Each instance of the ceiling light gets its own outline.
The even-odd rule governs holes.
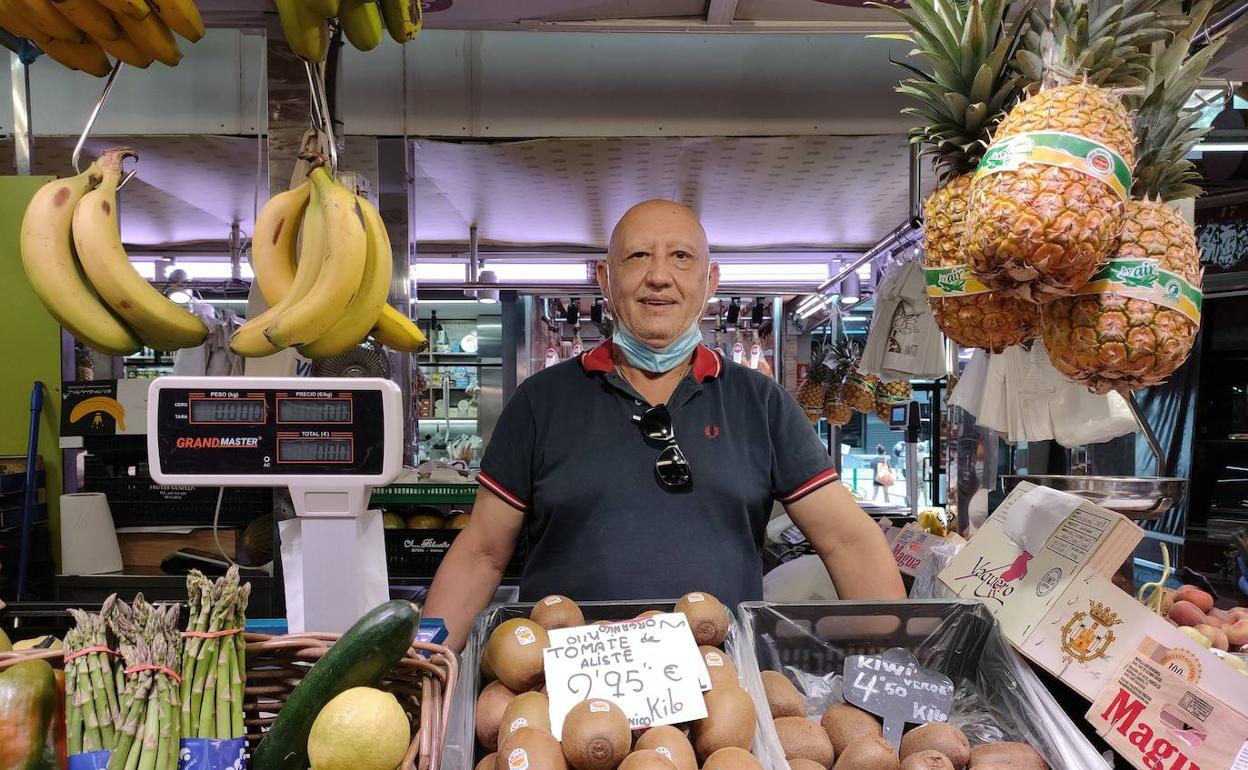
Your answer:
[[[741,309],[739,297],[733,297],[728,308],[726,318],[726,324],[730,326],[734,326],[738,323]]]
[[[184,305],[189,304],[191,300],[191,296],[189,292],[183,289],[178,289],[168,293],[168,299],[177,304]]]
[[[803,320],[811,316],[827,307],[834,300],[835,296],[814,295],[815,301],[804,308],[799,306],[795,315],[798,320]]]
[[[484,304],[494,304],[499,302],[499,290],[495,288],[478,290],[477,297],[478,302]],[[482,284],[498,284],[498,278],[494,271],[490,270],[484,270],[479,273],[478,282]]]
[[[860,279],[857,273],[850,273],[842,282],[840,288],[840,303],[843,305],[852,304],[857,302],[861,299]]]
[[[579,325],[580,301],[578,297],[572,297],[567,307],[565,320],[570,325],[575,326]]]
[[[808,282],[817,283],[825,281],[830,273],[827,263],[787,263],[763,262],[761,263],[720,263],[719,268],[721,281],[727,284],[766,281]]]
[[[1223,143],[1215,142],[1202,142],[1193,146],[1191,152],[1198,153],[1221,152],[1248,152],[1248,143],[1242,142],[1227,142]]]
[[[590,310],[590,314],[591,322],[597,325],[601,324],[603,322],[604,310],[604,300],[601,298],[595,298]]]
[[[764,298],[758,296],[753,302],[751,321],[753,326],[757,328],[763,324],[765,311]]]

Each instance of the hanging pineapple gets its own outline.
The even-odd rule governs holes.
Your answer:
[[[841,399],[844,384],[850,372],[861,353],[860,347],[843,339],[830,344],[825,359],[827,363],[828,385],[823,410],[823,416],[831,425],[842,426],[848,424],[853,417],[853,409]]]
[[[1132,98],[1138,142],[1133,199],[1126,204],[1117,250],[1110,261],[1075,296],[1056,300],[1044,307],[1042,317],[1043,339],[1051,361],[1060,372],[1097,393],[1122,392],[1160,383],[1182,364],[1190,352],[1199,327],[1202,273],[1193,227],[1166,202],[1200,195],[1199,175],[1185,156],[1208,130],[1192,128],[1200,113],[1185,107],[1200,82],[1202,73],[1226,38],[1221,38],[1188,57],[1192,39],[1209,13],[1210,0],[1193,7],[1191,25],[1166,47],[1158,45],[1153,72],[1143,97]]]
[[[897,90],[918,102],[905,111],[922,122],[910,131],[911,141],[928,144],[925,152],[935,156],[941,186],[924,201],[924,238],[925,272],[930,305],[941,332],[960,346],[998,352],[1033,338],[1039,329],[1038,307],[1029,301],[991,291],[970,275],[963,246],[972,177],[990,139],[989,135],[1021,93],[1026,80],[1008,65],[1025,22],[1018,22],[1007,32],[1004,23],[1010,4],[1007,0],[932,0],[905,10],[883,5],[913,28],[906,38],[929,63],[931,74],[901,64],[916,77],[904,80]],[[959,41],[951,48],[948,41]]]
[[[874,408],[876,397],[876,389],[880,384],[880,380],[877,376],[872,374],[864,375],[859,372],[856,363],[851,369],[844,384],[840,390],[841,401],[860,413],[870,413]]]
[[[875,413],[880,420],[886,423],[890,420],[891,406],[908,401],[912,398],[912,389],[910,383],[906,381],[891,381],[889,382],[881,382],[876,388],[876,398],[874,406]]]
[[[796,399],[802,407],[812,424],[818,423],[822,416],[828,386],[825,359],[828,343],[825,339],[812,339],[808,371],[806,378],[799,386],[796,393]]]
[[[1150,46],[1185,25],[1183,15],[1168,12],[1176,3],[1160,0],[1053,0],[1048,18],[1035,11],[1016,62],[1023,74],[1038,84],[1039,91],[1012,109],[1001,124],[975,172],[966,224],[966,259],[975,277],[991,289],[1042,303],[1079,290],[1113,251],[1130,191],[1135,142],[1130,116],[1115,88],[1139,86],[1148,75]]]

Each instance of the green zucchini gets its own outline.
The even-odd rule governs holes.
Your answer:
[[[367,613],[340,637],[316,663],[291,693],[271,727],[253,754],[250,765],[253,770],[304,770],[308,767],[307,742],[312,724],[321,709],[338,694],[353,687],[374,686],[402,659],[417,634],[421,614],[412,603],[402,600],[393,600],[380,605]]]

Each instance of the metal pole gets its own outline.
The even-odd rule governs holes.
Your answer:
[[[778,383],[783,386],[786,380],[784,362],[785,346],[784,341],[787,331],[787,325],[784,316],[784,301],[782,296],[775,296],[772,301],[772,321],[773,369]]]
[[[922,159],[920,145],[912,142],[909,146],[909,208],[911,219],[922,220],[922,204],[921,195],[922,173]]]
[[[11,53],[10,58],[11,95],[13,111],[13,127],[16,174],[25,176],[32,174],[31,129],[29,68],[16,53]]]
[[[1133,415],[1157,464],[1157,476],[1165,476],[1167,472],[1166,458],[1160,444],[1143,413],[1133,391],[1128,396],[1127,401]]]
[[[919,474],[918,463],[918,442],[906,442],[906,492],[910,515],[917,519],[918,509]]]

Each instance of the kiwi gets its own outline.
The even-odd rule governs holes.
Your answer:
[[[904,735],[901,742],[900,757],[904,759],[914,753],[925,750],[934,750],[947,757],[956,770],[960,770],[965,767],[970,758],[970,744],[964,733],[956,727],[943,722],[932,722],[911,730]]]
[[[851,705],[844,703],[838,703],[830,707],[823,715],[821,723],[832,743],[837,757],[841,756],[849,745],[867,737],[882,737],[882,725],[876,717]]]
[[[817,763],[810,760],[798,758],[788,760],[789,770],[827,770],[826,766]]]
[[[970,754],[970,763],[967,770],[1048,770],[1048,764],[1034,748],[1027,744],[1011,742],[996,742],[979,745],[973,748]]]
[[[665,614],[665,611],[656,609],[652,609],[642,613],[638,616],[638,619],[647,619],[661,614]]]
[[[657,726],[649,729],[642,733],[636,741],[635,750],[657,750],[670,758],[678,770],[698,770],[698,761],[691,743],[688,738],[682,730],[673,726]]]
[[[503,712],[498,729],[499,741],[503,742],[510,733],[522,727],[536,727],[550,732],[551,726],[549,716],[549,702],[547,696],[539,692],[527,692],[518,695],[509,702]]]
[[[687,618],[696,643],[702,645],[718,646],[723,643],[727,636],[729,625],[728,609],[711,594],[695,592],[687,594],[676,602],[673,612],[685,614]]]
[[[501,745],[497,754],[495,766],[496,770],[514,770],[518,768],[527,768],[531,770],[567,770],[567,765],[559,744],[552,734],[539,728],[523,727],[513,732]]]
[[[703,770],[764,770],[763,765],[751,754],[747,750],[736,747],[725,747],[710,755],[703,766]]]
[[[530,619],[548,631],[553,630],[584,625],[585,619],[582,611],[576,603],[568,597],[560,595],[551,595],[542,599],[535,604],[530,614]]]
[[[619,770],[675,770],[676,766],[670,758],[656,750],[640,750],[629,754],[619,766]]]
[[[891,745],[881,737],[869,736],[862,736],[840,753],[833,770],[899,770],[900,766],[898,755]]]
[[[490,682],[482,691],[477,698],[475,710],[475,731],[477,739],[486,750],[492,752],[497,750],[500,724],[507,706],[517,694],[499,682]]]
[[[542,683],[544,672],[543,650],[550,645],[546,629],[528,619],[517,618],[506,621],[498,626],[489,637],[484,650],[484,659],[499,681],[515,692],[521,692],[533,689]]]
[[[569,763],[577,770],[615,770],[629,753],[631,742],[631,733],[628,718],[616,704],[604,699],[591,699],[577,704],[568,713],[563,724],[562,735],[563,752]]]
[[[740,687],[739,678],[737,670],[727,654],[715,647],[704,645],[699,648],[709,675],[712,688],[721,687]]]
[[[954,765],[948,757],[938,751],[930,749],[926,749],[909,754],[901,763],[900,770],[956,770]]]
[[[490,753],[481,759],[475,766],[474,770],[495,770],[497,753]]]
[[[720,687],[705,693],[705,700],[708,716],[692,724],[693,745],[698,756],[704,760],[717,751],[728,747],[749,748],[753,740],[756,724],[756,716],[752,699],[746,691],[739,687]]]
[[[786,758],[791,759],[799,758],[812,760],[826,768],[831,766],[834,758],[834,751],[830,739],[820,725],[802,716],[792,716],[775,719],[774,725]]]
[[[806,716],[806,702],[805,698],[785,675],[775,671],[764,670],[760,672],[767,700],[773,719],[788,717]]]

